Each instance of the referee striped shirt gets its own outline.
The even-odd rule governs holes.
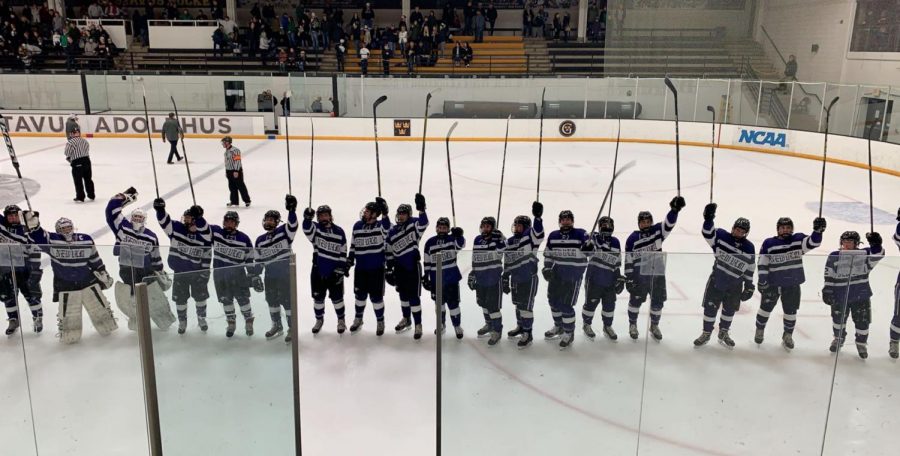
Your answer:
[[[65,155],[68,162],[72,162],[79,158],[89,157],[89,144],[83,137],[74,137],[69,139],[65,149]]]
[[[234,147],[230,147],[224,152],[225,164],[225,169],[228,171],[238,171],[242,170],[241,156],[241,152],[238,148]]]

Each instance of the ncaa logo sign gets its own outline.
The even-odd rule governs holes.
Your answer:
[[[769,131],[747,129],[741,128],[738,143],[741,144],[746,144],[758,146],[767,146],[781,149],[785,149],[788,147],[787,140],[787,134]]]
[[[570,120],[566,120],[561,122],[559,126],[559,133],[564,137],[570,137],[574,134],[576,130],[576,126],[574,122]]]

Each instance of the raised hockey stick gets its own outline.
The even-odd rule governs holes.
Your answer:
[[[542,89],[541,103],[540,107],[541,111],[540,113],[539,136],[538,166],[537,178],[536,193],[536,201],[540,201],[540,192],[541,174],[542,152],[543,124],[546,87]]]
[[[17,174],[28,209],[31,211],[32,209],[27,193],[23,178],[20,169],[20,165],[17,159],[16,153],[9,134],[9,129],[7,121],[7,118],[0,114],[0,130],[2,130],[2,134],[10,157],[11,162]]]
[[[509,126],[511,115],[509,115],[507,119],[502,161],[501,174],[498,202],[497,217],[496,219],[499,224],[502,201],[504,179],[505,177],[505,167],[506,161],[508,140],[509,134]]]
[[[292,189],[292,175],[290,157],[290,139],[289,128],[290,118],[284,111],[282,108],[285,125],[285,134],[286,156],[287,167],[288,187],[288,194],[293,194]],[[285,98],[290,98],[292,92],[288,91]],[[310,179],[310,191],[311,187],[312,179]],[[310,199],[311,197],[311,190],[310,192]],[[284,100],[281,101],[284,103]]]
[[[315,134],[313,118],[310,116],[311,139],[310,137],[310,165],[309,192],[309,196],[308,207],[312,208],[312,200],[313,180],[314,158],[314,148]]]
[[[710,177],[710,203],[714,202],[713,201],[713,194],[714,172],[715,149],[715,145],[716,113],[714,107],[708,104],[707,109],[712,115],[712,121],[711,125],[712,129],[711,144],[711,154]]]
[[[454,122],[451,126],[447,133],[445,140],[446,155],[447,165],[449,184],[450,194],[451,210],[452,220],[453,226],[457,226],[455,216],[455,210],[454,193],[452,177],[452,170],[451,165],[449,144],[450,138],[453,132],[457,126],[459,122]]]
[[[148,140],[154,179],[155,189],[157,198],[160,198],[156,166],[155,165],[155,158],[153,150],[151,134],[151,126],[148,112],[146,96],[146,92],[142,76],[137,76],[136,80],[141,83],[144,115],[147,131],[147,136]]]
[[[590,233],[593,233],[596,229],[603,212],[608,198],[610,198],[615,180],[623,173],[635,165],[635,161],[633,160],[626,164],[614,174],[609,185],[603,200],[600,208],[591,229]]]
[[[869,188],[870,222],[870,229],[869,233],[874,233],[874,217],[873,194],[873,179],[872,156],[872,132],[876,129],[874,128],[882,122],[876,120],[870,127],[869,134],[867,135],[868,143],[868,168]]]
[[[179,131],[181,134],[181,147],[184,158],[193,204],[196,205],[196,199],[193,185],[188,156],[186,152],[185,143],[185,139],[176,102],[173,96],[170,93],[170,99],[172,103],[175,117],[179,127]]]
[[[614,157],[614,165],[613,172],[615,176],[617,169],[617,165],[619,149],[620,144],[621,122],[621,118],[618,118],[618,122],[616,144],[615,152]],[[611,189],[610,193],[609,206],[607,215],[611,216],[612,205],[614,192],[614,180],[611,184],[612,191]]]
[[[432,92],[429,92],[426,96],[426,102],[423,127],[422,139],[422,143],[420,163],[420,172],[418,188],[418,193],[422,193],[423,180],[424,170],[424,166],[426,146],[427,128],[429,107],[432,96]]]
[[[388,99],[386,95],[383,95],[373,102],[373,112],[374,134],[375,141],[376,163],[377,180],[378,190],[378,197],[382,196],[381,185],[380,160],[378,136],[377,119],[378,121],[377,112],[378,106]]]
[[[679,125],[678,102],[678,92],[671,80],[667,76],[664,80],[666,85],[673,94],[674,100],[675,123],[676,141],[676,169],[677,191],[677,195],[681,197],[680,162],[680,142]]]
[[[826,114],[826,121],[824,141],[823,155],[821,177],[820,195],[818,217],[822,216],[824,193],[825,180],[827,157],[827,152],[828,136],[830,120],[830,113],[832,108],[839,99],[839,97],[835,97],[829,104],[825,110]]]

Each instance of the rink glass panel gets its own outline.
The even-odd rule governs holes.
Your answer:
[[[291,346],[283,340],[288,330],[285,310],[280,311],[284,334],[267,341],[265,334],[273,326],[265,294],[249,289],[249,300],[254,318],[254,335],[246,336],[245,321],[239,305],[235,300],[236,328],[233,338],[226,338],[227,319],[214,284],[214,276],[221,275],[233,283],[235,275],[243,266],[173,274],[167,265],[168,275],[175,281],[203,282],[201,274],[209,271],[207,310],[208,331],[204,332],[198,327],[195,300],[188,298],[187,315],[188,326],[185,334],[178,334],[177,310],[172,295],[175,286],[164,292],[176,321],[166,330],[161,330],[151,321],[163,449],[166,455],[218,454],[223,455],[267,454],[294,454],[294,419]],[[264,265],[289,269],[289,258]],[[161,247],[161,255],[165,263],[171,247]],[[284,275],[283,288],[290,290],[289,275]]]

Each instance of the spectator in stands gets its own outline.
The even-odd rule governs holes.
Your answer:
[[[480,10],[477,10],[474,20],[475,38],[475,42],[478,43],[483,42],[484,31],[486,24],[486,20],[484,16]]]
[[[562,34],[563,34],[562,38],[564,42],[568,42],[569,34],[571,31],[571,16],[567,9],[563,14],[562,21]]]
[[[235,22],[228,16],[226,14],[223,18],[218,21],[219,24],[222,28],[224,32],[227,36],[231,36],[235,30],[236,26]]]
[[[539,31],[544,39],[548,39],[550,35],[549,31],[550,27],[549,18],[549,13],[545,10],[542,4],[535,15],[535,23],[534,27]]]
[[[375,13],[371,6],[371,4],[367,2],[364,7],[361,13],[362,23],[371,30],[374,28]]]
[[[358,52],[360,60],[361,75],[367,75],[368,69],[368,61],[370,52],[367,47],[363,46]]]
[[[232,51],[232,55],[236,57],[240,56],[242,54],[241,41],[237,31],[234,31],[231,36],[230,44]]]
[[[313,12],[310,19],[310,36],[312,41],[312,45],[315,50],[317,50],[320,48],[321,34],[321,25],[320,21]]]
[[[282,113],[282,115],[286,117],[290,116],[291,110],[291,95],[290,91],[283,92],[283,97],[280,102]]]
[[[103,9],[97,1],[93,1],[88,8],[88,17],[91,19],[100,19],[103,15]]]
[[[278,67],[280,72],[287,72],[288,60],[288,54],[284,48],[279,48],[277,57],[278,63]]]
[[[459,66],[462,62],[464,58],[465,54],[465,50],[462,46],[461,42],[457,42],[453,50],[452,54],[452,58],[454,66]]]
[[[401,52],[405,52],[407,47],[408,39],[408,32],[405,26],[401,26],[398,35],[398,42]]]
[[[262,18],[266,27],[278,27],[275,23],[276,14],[274,6],[271,1],[267,1],[262,9]]]
[[[259,40],[258,44],[260,53],[261,62],[263,66],[267,66],[267,61],[269,57],[270,41],[268,35],[265,30],[262,30],[259,36]]]
[[[218,55],[224,56],[224,51],[228,46],[228,39],[224,27],[220,24],[217,28],[212,34],[213,46],[213,55],[214,57]]]
[[[97,42],[93,38],[89,38],[85,43],[83,51],[84,55],[91,57],[96,56]]]
[[[408,74],[413,74],[416,61],[418,55],[416,43],[412,42],[414,43],[409,43],[409,45],[405,52],[406,61]]]
[[[28,48],[24,43],[20,45],[18,52],[18,57],[23,67],[26,71],[31,70],[33,61],[31,53]]]
[[[118,7],[113,1],[109,1],[106,6],[104,14],[104,18],[121,18],[122,11]]]
[[[784,76],[783,81],[791,82],[796,80],[797,70],[798,72],[798,66],[795,55],[791,54],[788,59],[785,65]],[[783,91],[787,92],[787,84],[781,83],[780,87]]]
[[[388,45],[384,45],[382,49],[381,56],[382,60],[383,72],[386,76],[390,74],[390,60],[392,56],[392,53]]]
[[[180,15],[178,15],[177,19],[180,20],[186,21],[190,21],[194,19],[193,17],[188,10],[189,9],[183,9]]]
[[[485,15],[490,27],[490,36],[494,36],[495,26],[498,16],[498,11],[492,1],[489,6]]]
[[[475,9],[471,0],[469,0],[466,4],[463,9],[464,23],[464,28],[463,35],[471,35],[473,31],[473,27],[474,13]]]
[[[301,50],[297,59],[297,67],[299,71],[304,72],[306,71],[307,60],[307,56],[305,50]]]
[[[523,9],[523,28],[522,33],[523,37],[529,37],[533,36],[533,30],[534,14],[532,8]]]
[[[554,14],[552,22],[552,35],[554,40],[559,40],[562,30],[562,23],[560,14],[558,12]]]
[[[320,96],[315,97],[315,98],[311,104],[311,111],[314,113],[323,113],[322,97]]]
[[[207,16],[205,12],[201,10],[201,12],[195,18],[195,20],[200,21],[207,21],[209,20],[209,16]]]
[[[472,48],[470,47],[469,42],[465,42],[464,46],[464,50],[463,61],[464,62],[466,67],[470,67],[471,62],[474,56],[474,54]]]
[[[346,48],[345,44],[344,39],[341,39],[335,47],[335,52],[337,63],[337,72],[344,72],[344,68],[346,53]]]

